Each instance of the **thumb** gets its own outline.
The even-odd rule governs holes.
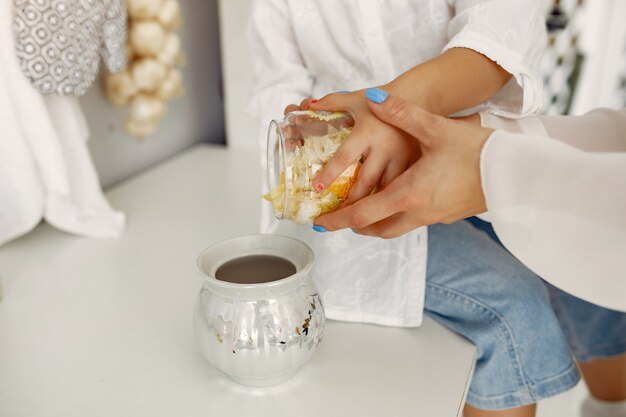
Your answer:
[[[388,124],[396,127],[404,131],[427,145],[434,139],[444,134],[445,125],[447,120],[443,117],[428,112],[411,102],[399,97],[390,95],[384,91],[378,88],[369,88],[366,92],[369,107],[378,118]]]

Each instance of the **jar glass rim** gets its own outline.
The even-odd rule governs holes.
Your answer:
[[[272,190],[279,184],[281,172],[284,172],[286,156],[285,151],[285,138],[282,129],[285,121],[272,120],[268,130],[266,150],[267,154],[266,156],[267,166],[266,172],[268,177],[266,178],[268,191]],[[277,219],[283,218],[286,208],[287,196],[290,191],[290,185],[285,180],[285,191],[283,194],[282,209],[280,213],[276,212],[274,213]],[[276,144],[272,140],[272,131],[277,136]]]

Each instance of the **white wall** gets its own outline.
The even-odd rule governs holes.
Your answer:
[[[205,142],[224,143],[223,101],[221,95],[221,80],[217,0],[180,0],[185,20],[180,32],[187,57],[187,65],[184,69],[185,96],[170,102],[167,114],[162,121],[158,132],[140,142],[129,136],[123,129],[123,124],[126,118],[127,110],[113,107],[102,94],[102,82],[95,86],[81,101],[89,123],[92,135],[89,146],[102,183],[105,187],[120,181],[196,143]]]
[[[234,148],[253,148],[257,147],[258,124],[255,118],[251,117],[246,110],[253,73],[249,50],[246,40],[246,30],[250,4],[250,0],[219,0],[221,35],[222,64],[224,73],[225,113],[227,137],[228,145]]]

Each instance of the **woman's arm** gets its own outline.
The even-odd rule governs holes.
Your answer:
[[[384,121],[409,133],[420,142],[424,153],[418,161],[383,190],[335,212],[318,218],[315,222],[329,230],[352,228],[362,234],[389,238],[401,235],[420,226],[441,222],[450,223],[489,210],[490,218],[498,237],[511,253],[547,281],[583,299],[614,309],[626,311],[626,111],[599,110],[582,117],[544,119],[544,124],[558,139],[547,137],[547,133],[531,134],[522,132],[527,127],[537,128],[536,120],[502,121],[518,133],[495,131],[471,123],[447,119],[428,113],[408,101],[390,96],[380,104],[370,103],[373,112]],[[582,150],[590,147],[585,142],[593,142],[594,151]]]
[[[612,308],[626,311],[626,199],[626,110],[614,111],[603,109],[578,117],[554,117],[542,118],[542,123],[552,137],[497,131],[488,140],[482,153],[481,162],[482,186],[491,221],[498,236],[506,247],[524,263],[549,282],[581,298]]]
[[[626,123],[625,110],[616,110],[601,108],[580,116],[533,116],[517,119],[511,119],[500,117],[485,113],[480,114],[482,125],[487,127],[512,133],[522,133],[549,137],[563,142],[580,150],[591,152],[626,152]]]

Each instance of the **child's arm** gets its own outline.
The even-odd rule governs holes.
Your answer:
[[[448,25],[448,42],[440,56],[415,67],[401,75],[386,86],[392,92],[413,100],[432,111],[445,116],[481,103],[484,110],[509,117],[518,117],[536,112],[541,104],[543,82],[540,66],[546,43],[545,19],[542,0],[448,0],[455,13]]]
[[[496,63],[485,56],[473,50],[464,48],[453,48],[433,59],[415,67],[404,73],[384,87],[384,90],[416,103],[430,112],[442,115],[449,115],[486,101],[502,88],[512,78],[510,74]]]
[[[449,25],[450,40],[441,55],[411,69],[380,88],[415,102],[434,113],[448,115],[482,103],[486,109],[502,115],[517,116],[536,111],[541,103],[541,78],[539,74],[539,64],[545,45],[545,26],[541,2],[537,0],[458,0],[450,2],[456,9],[456,15]],[[366,160],[345,204],[349,204],[368,195],[376,188],[383,188],[395,177],[387,175],[388,168],[396,157],[389,149],[388,145],[393,139],[383,132],[382,124],[367,107],[364,90],[349,94],[332,94],[309,106],[313,109],[346,110],[355,116],[356,126],[349,138],[317,176],[315,180],[315,187],[324,188],[349,165],[348,161],[352,161],[364,155]],[[512,75],[515,80],[507,84]]]

